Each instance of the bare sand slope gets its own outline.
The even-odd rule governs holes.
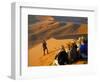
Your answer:
[[[42,43],[39,44],[29,49],[28,56],[28,65],[31,66],[47,66],[51,64],[54,60],[55,56],[61,45],[67,46],[65,45],[70,41],[72,40],[70,39],[57,40],[53,38],[52,38],[48,40],[47,41],[47,45],[49,50],[49,54],[43,55]]]
[[[28,66],[50,66],[53,62],[55,57],[58,52],[60,47],[62,46],[60,45],[64,45],[64,48],[65,46],[67,50],[67,44],[74,39],[67,39],[59,40],[52,38],[50,39],[46,41],[48,46],[49,54],[43,55],[42,43],[39,44],[31,48],[29,48],[28,57]],[[75,64],[85,64],[88,62],[84,61],[79,61],[77,62],[73,63]]]

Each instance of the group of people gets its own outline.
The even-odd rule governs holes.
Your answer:
[[[61,45],[61,46],[57,53],[55,57],[54,63],[57,65],[61,65],[72,64],[79,60],[83,60],[87,61],[88,57],[88,48],[87,37],[80,37],[76,40],[72,40],[69,44],[66,45],[68,46]],[[47,44],[45,40],[44,39],[42,45],[43,49],[43,53],[44,55],[49,53],[48,50]]]
[[[85,37],[79,37],[79,39],[78,40],[74,40],[71,42],[69,43],[71,44],[67,44],[67,48],[66,48],[62,45],[60,49],[55,57],[55,64],[57,65],[61,65],[72,64],[79,60],[83,60],[87,61],[88,55],[88,49],[87,38]]]

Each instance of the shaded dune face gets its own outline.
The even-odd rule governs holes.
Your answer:
[[[82,24],[84,23],[80,24],[76,24],[73,22],[66,22],[63,26],[60,21],[55,20],[54,17],[50,16],[38,16],[36,17],[37,19],[39,21],[28,26],[28,41],[29,49],[30,47],[42,42],[43,39],[47,39],[46,40],[51,38],[60,39],[72,39],[76,38],[80,36],[87,36],[87,30],[88,32],[87,25],[88,24]]]
[[[64,28],[63,28],[59,30],[59,29],[55,32],[54,33],[54,37],[57,39],[76,39],[81,36],[87,36],[87,30],[88,32],[87,25],[88,24],[74,24],[74,23],[68,26],[67,24]],[[59,33],[61,34],[56,34]]]

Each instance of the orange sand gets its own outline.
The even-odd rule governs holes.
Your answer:
[[[49,54],[43,55],[42,43],[39,44],[31,48],[29,48],[28,53],[28,66],[48,66],[53,63],[55,57],[61,45],[64,45],[66,47],[69,42],[73,40],[71,39],[69,39],[57,40],[53,38],[50,39],[46,41],[47,43],[48,48],[49,52]],[[83,63],[82,61],[81,63]],[[78,63],[79,65],[79,62]]]

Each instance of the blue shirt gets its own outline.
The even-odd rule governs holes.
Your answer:
[[[84,45],[80,45],[80,53],[86,54],[87,56],[87,44],[82,44]]]

